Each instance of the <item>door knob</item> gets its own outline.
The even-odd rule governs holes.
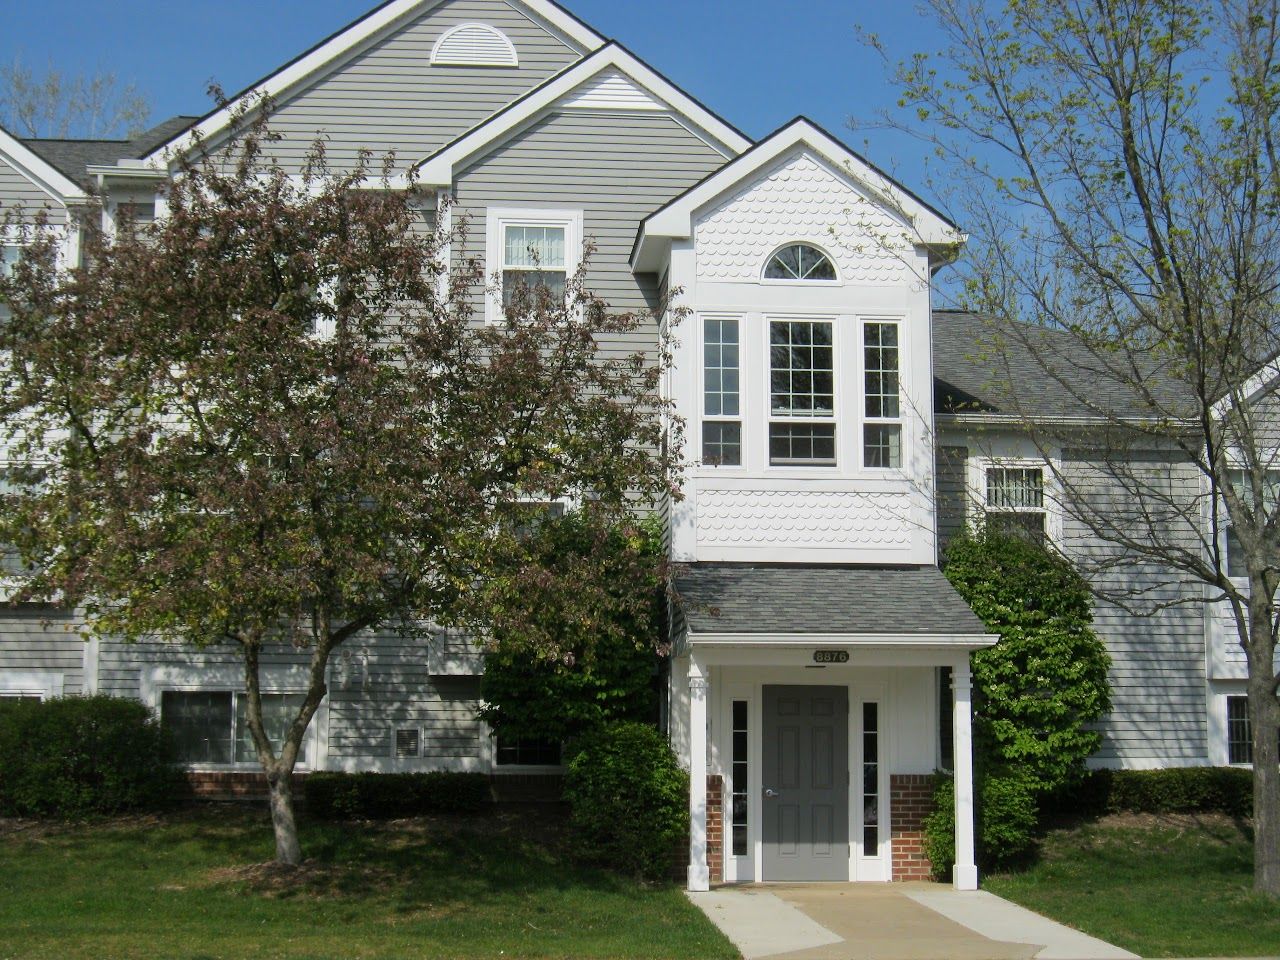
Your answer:
[[[779,793],[771,788],[765,788],[764,793],[765,797],[770,799],[778,797]]]

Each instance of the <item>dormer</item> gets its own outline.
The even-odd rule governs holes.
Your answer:
[[[935,558],[932,483],[932,385],[930,347],[930,277],[953,256],[964,239],[946,219],[812,123],[802,118],[765,140],[644,221],[633,251],[632,269],[665,273],[687,315],[679,329],[670,394],[687,425],[687,499],[673,509],[673,554],[676,560],[931,565]]]

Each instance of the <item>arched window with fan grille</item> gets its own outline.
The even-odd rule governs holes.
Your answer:
[[[793,243],[785,246],[775,252],[767,261],[764,272],[764,279],[795,282],[816,281],[834,282],[838,280],[835,267],[828,255],[814,245],[806,243]]]

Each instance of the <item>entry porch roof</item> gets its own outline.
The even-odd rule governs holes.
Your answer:
[[[993,645],[995,639],[936,567],[892,567],[695,563],[679,568],[675,581],[677,607],[691,642],[740,642],[781,646],[810,645],[816,641],[898,646],[947,646],[977,648]]]

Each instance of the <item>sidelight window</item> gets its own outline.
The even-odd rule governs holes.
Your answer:
[[[868,702],[862,705],[862,792],[863,826],[862,830],[863,856],[874,856],[878,854],[880,835],[879,813],[880,803],[879,776],[879,763],[880,745],[878,725],[878,703]]]
[[[733,857],[748,856],[748,799],[749,779],[748,756],[749,743],[748,732],[748,701],[735,699],[732,704],[732,749],[731,840]]]

